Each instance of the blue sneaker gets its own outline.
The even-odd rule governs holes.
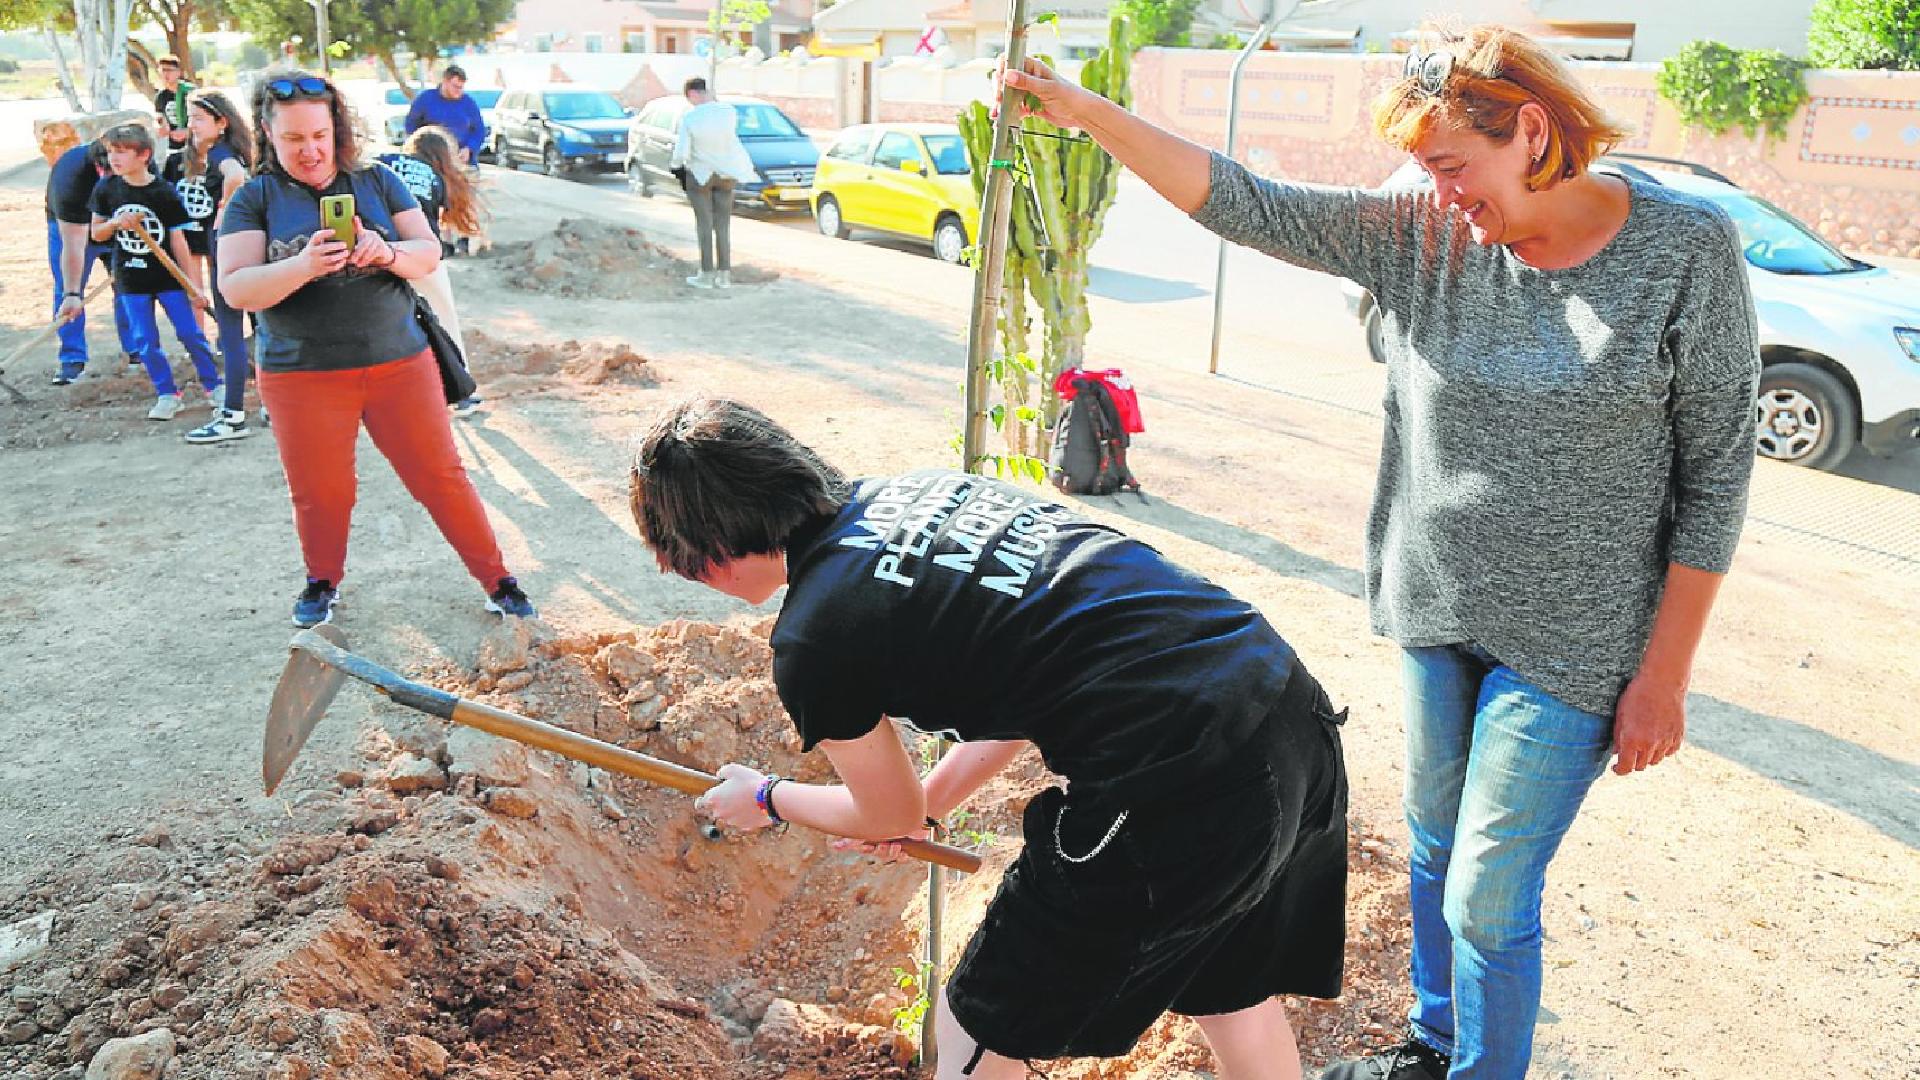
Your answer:
[[[293,625],[298,628],[306,628],[330,621],[338,594],[331,581],[309,579],[301,594],[296,599],[293,612]]]
[[[536,610],[513,576],[500,578],[496,589],[489,597],[486,608],[489,613],[504,616],[512,616],[522,618],[533,618],[537,616]]]

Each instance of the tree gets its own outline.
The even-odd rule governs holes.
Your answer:
[[[1083,366],[1091,318],[1087,302],[1091,253],[1117,191],[1120,166],[1105,150],[1084,135],[1075,136],[1041,119],[1028,117],[1018,125],[1014,167],[1021,189],[1014,193],[1009,221],[1003,302],[999,322],[1002,355],[989,368],[1004,403],[990,411],[1015,458],[1034,458],[1059,410],[1053,382],[1063,370]],[[1124,107],[1131,103],[1129,79],[1134,38],[1125,17],[1116,13],[1110,20],[1108,45],[1082,67],[1081,84]],[[967,143],[976,195],[984,193],[992,154],[993,124],[986,105],[976,101],[959,115],[959,128]],[[1037,360],[1030,343],[1030,304],[1037,308],[1046,333]]]
[[[1811,13],[1808,40],[1809,60],[1814,66],[1849,69],[1920,70],[1920,0],[1820,0]]]
[[[1201,0],[1119,0],[1113,6],[1112,11],[1127,18],[1132,26],[1132,47],[1136,49],[1149,46],[1182,47],[1190,45],[1190,30]]]
[[[80,41],[82,67],[88,79],[84,103],[97,113],[119,109],[127,75],[127,57],[131,16],[131,0],[74,0],[76,32]]]
[[[438,55],[443,48],[490,40],[499,25],[511,16],[515,0],[332,0],[328,7],[331,43],[316,43],[316,48],[338,45],[350,52],[375,56],[401,87],[412,88],[396,58],[403,50],[428,59]],[[236,23],[263,40],[282,41],[297,35],[311,39],[315,32],[314,12],[307,0],[227,0]]]
[[[708,18],[709,29],[714,33],[713,47],[709,53],[708,78],[710,90],[717,90],[717,65],[720,41],[724,36],[746,34],[771,17],[771,6],[764,0],[717,0]]]
[[[39,30],[43,35],[54,61],[59,84],[71,110],[80,113],[84,108],[68,68],[65,52],[60,39],[60,30],[73,26],[74,10],[66,0],[0,0],[0,30]]]
[[[191,80],[196,76],[196,65],[189,34],[195,29],[208,30],[216,29],[228,17],[223,0],[135,0],[133,11],[136,24],[151,23],[162,30],[166,43],[166,51],[179,58],[183,66],[183,76]],[[152,60],[152,54],[142,46],[136,52],[146,54],[145,59]]]

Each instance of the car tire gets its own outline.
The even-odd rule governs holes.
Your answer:
[[[817,226],[821,234],[838,239],[847,239],[850,235],[850,229],[846,226],[837,200],[830,195],[821,195],[816,202],[814,210]]]
[[[554,144],[548,143],[542,148],[541,159],[542,171],[547,177],[562,178],[566,176],[566,168],[564,160]]]
[[[1377,303],[1369,301],[1364,321],[1364,329],[1367,347],[1371,358],[1374,362],[1383,364],[1387,362],[1384,318]]]
[[[936,222],[931,239],[934,253],[939,260],[951,264],[960,264],[964,261],[968,238],[963,223],[954,215],[942,215]]]
[[[1762,373],[1756,408],[1757,447],[1761,457],[1825,471],[1836,467],[1851,453],[1858,437],[1858,408],[1851,391],[1841,380],[1822,368],[1805,363],[1781,363],[1766,367]]]

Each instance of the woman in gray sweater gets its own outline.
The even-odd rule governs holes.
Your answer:
[[[1375,132],[1411,155],[1432,178],[1432,190],[1376,191],[1271,181],[1156,127],[1033,62],[1004,77],[1037,116],[1086,132],[1165,197],[1225,239],[1365,285],[1383,312],[1388,364],[1383,450],[1367,536],[1367,582],[1373,629],[1403,646],[1415,997],[1407,1041],[1375,1057],[1332,1067],[1327,1080],[1521,1080],[1527,1069],[1541,990],[1540,902],[1547,865],[1609,757],[1622,775],[1655,765],[1681,747],[1692,659],[1739,536],[1753,456],[1753,406],[1759,367],[1755,316],[1734,227],[1717,208],[1666,188],[1588,169],[1624,133],[1547,50],[1521,33],[1485,25],[1429,43],[1375,103]]]

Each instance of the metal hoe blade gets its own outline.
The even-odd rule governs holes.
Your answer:
[[[273,696],[265,730],[263,772],[266,794],[272,795],[348,676],[297,646],[290,648],[290,654]],[[345,649],[348,643],[343,632],[330,624],[320,624],[302,633],[318,635],[338,648]]]

